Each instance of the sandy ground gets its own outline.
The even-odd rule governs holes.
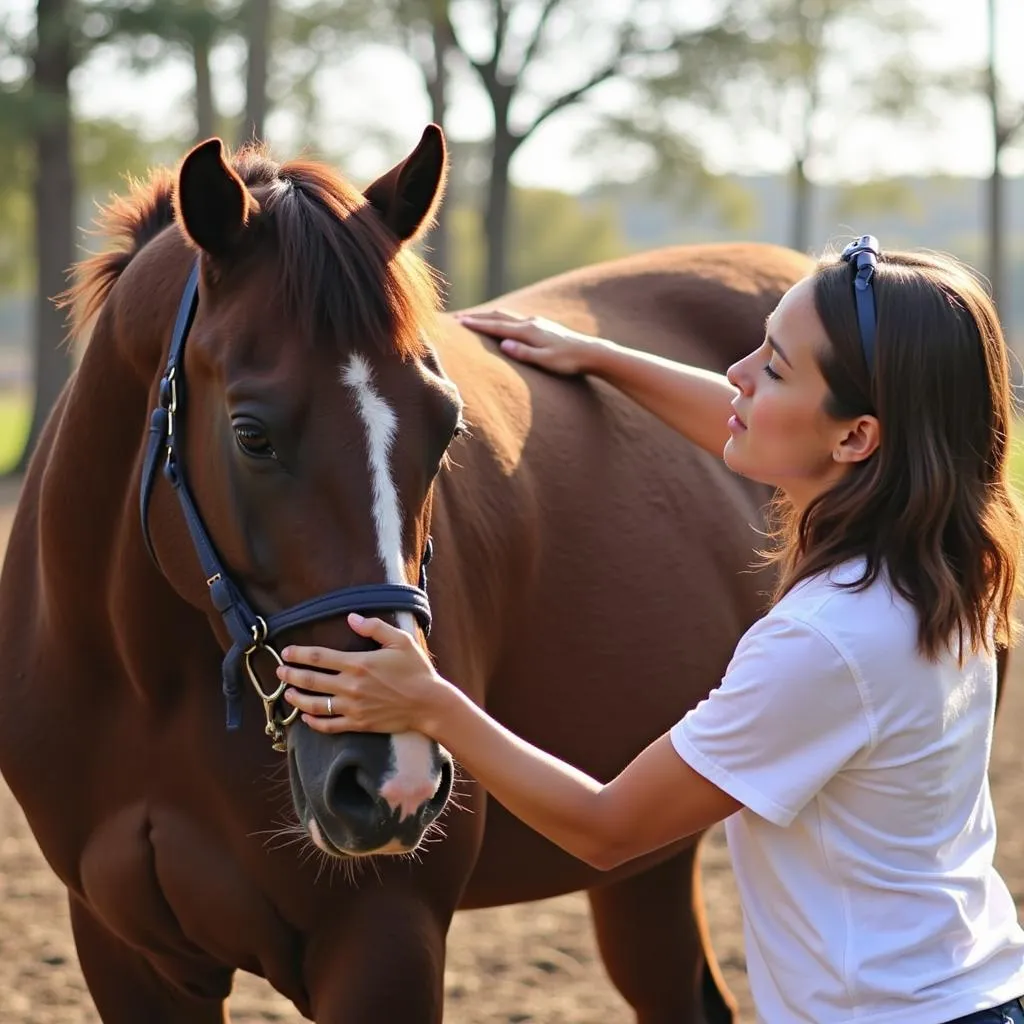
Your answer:
[[[458,914],[450,934],[446,979],[446,1024],[627,1024],[634,1019],[605,976],[592,936],[584,896],[573,895],[534,904]],[[69,929],[63,892],[43,860],[16,803],[0,781],[0,1023],[5,1024],[99,1024],[80,973]],[[1024,788],[1018,781],[1020,762],[1012,733],[1024,709],[1024,658],[1019,658],[997,733],[992,775],[1000,829],[999,864],[1019,904],[1024,909]],[[730,988],[739,1000],[743,1021],[753,1021],[745,978],[740,918],[721,830],[715,829],[705,842],[702,860],[705,893],[716,950]],[[234,1024],[302,1021],[298,1013],[262,980],[239,972],[230,1005]],[[0,550],[6,537],[16,491],[10,484],[0,486]]]

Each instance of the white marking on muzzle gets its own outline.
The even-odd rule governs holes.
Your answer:
[[[341,371],[341,379],[355,394],[358,412],[366,430],[371,481],[372,507],[378,553],[385,570],[386,583],[406,583],[402,545],[402,510],[390,468],[390,454],[397,431],[397,417],[387,402],[374,387],[372,367],[361,355],[355,353]],[[439,778],[430,740],[418,733],[393,734],[391,742],[391,768],[381,781],[380,795],[404,817],[414,812],[435,792]],[[413,635],[416,629],[415,619],[410,612],[398,612],[398,626]]]

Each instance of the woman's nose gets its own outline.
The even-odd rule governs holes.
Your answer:
[[[730,365],[726,373],[727,380],[742,393],[746,393],[749,389],[749,376],[745,368],[746,358]]]

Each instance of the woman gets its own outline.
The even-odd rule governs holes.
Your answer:
[[[1012,416],[1006,355],[996,313],[972,275],[950,259],[880,251],[867,235],[789,290],[768,320],[764,344],[720,376],[537,321],[496,313],[465,315],[464,326],[499,337],[506,355],[555,373],[600,375],[742,475],[778,488],[778,589],[772,609],[743,636],[720,686],[605,786],[510,734],[440,676],[410,637],[378,620],[351,617],[352,628],[382,646],[364,654],[298,647],[285,650],[287,695],[311,728],[324,732],[416,730],[436,738],[508,809],[575,856],[605,869],[724,820],[744,912],[750,986],[760,1019],[768,1024],[1024,1022],[1024,938],[1011,896],[993,867],[995,828],[987,778],[995,699],[994,643],[1010,639],[1023,525],[1007,479],[1007,434]]]

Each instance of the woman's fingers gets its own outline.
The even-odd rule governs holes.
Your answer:
[[[499,321],[507,323],[528,322],[530,318],[500,309],[490,309],[467,312],[458,312],[454,314],[456,319],[462,321]]]
[[[281,651],[282,659],[294,665],[307,666],[323,672],[339,672],[361,666],[363,658],[361,652],[348,652],[316,646],[289,645]],[[352,612],[348,617],[348,624],[359,635],[376,640],[382,646],[390,647],[399,646],[412,638],[407,633],[376,618],[366,618]]]
[[[468,329],[497,337],[528,338],[540,332],[536,322],[531,318],[514,317],[507,315],[497,315],[489,314],[485,316],[477,315],[458,317],[459,322]]]
[[[281,651],[281,657],[288,662],[310,667],[323,672],[336,672],[341,671],[347,666],[354,664],[354,654],[333,649],[316,646],[308,646],[290,645]]]
[[[338,694],[326,695],[322,692],[309,693],[295,688],[295,684],[289,681],[289,687],[285,692],[284,697],[291,705],[312,716],[325,717],[332,717],[344,713],[343,708],[347,705]]]
[[[371,732],[376,730],[367,729],[357,724],[355,720],[345,716],[320,717],[303,713],[302,719],[308,727],[315,731],[327,734],[337,734],[347,732]]]
[[[348,624],[357,634],[377,641],[383,647],[399,647],[411,642],[410,634],[377,618],[366,618],[353,612],[348,617]]]
[[[530,344],[504,337],[499,344],[502,352],[521,362],[542,366],[546,363],[547,356],[545,350]]]

